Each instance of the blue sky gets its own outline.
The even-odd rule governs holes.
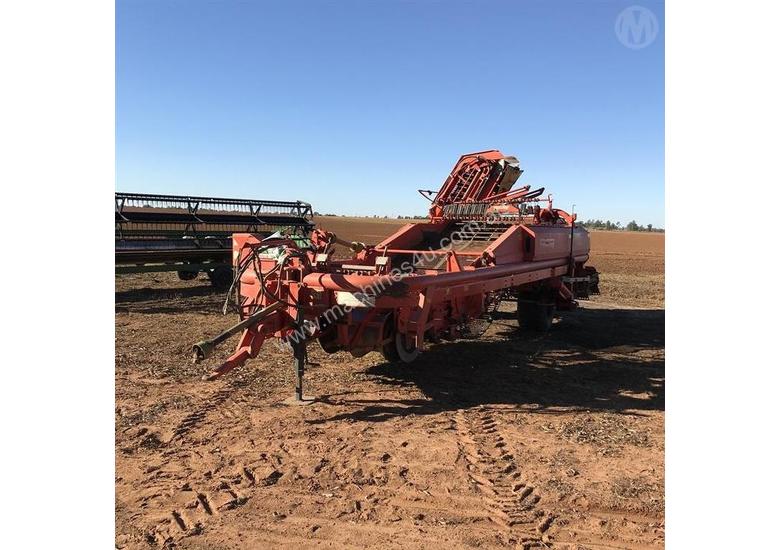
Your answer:
[[[321,212],[362,215],[425,214],[427,203],[415,190],[438,188],[461,153],[495,148],[519,158],[525,171],[520,181],[552,191],[556,206],[569,210],[574,202],[581,219],[598,218],[664,226],[664,6],[657,2],[588,1],[358,2],[337,1],[277,2],[118,0],[116,14],[116,187],[120,191],[306,200]],[[617,38],[614,24],[619,13],[631,4],[648,7],[660,20],[660,33],[654,42],[641,50],[624,47]]]

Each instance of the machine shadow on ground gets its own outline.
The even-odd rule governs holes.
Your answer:
[[[548,414],[564,411],[600,411],[635,414],[645,411],[663,411],[665,383],[664,366],[664,310],[629,310],[588,308],[566,314],[546,335],[521,335],[507,313],[493,323],[500,325],[490,340],[466,340],[432,346],[411,365],[382,363],[366,369],[365,374],[376,383],[389,386],[414,386],[424,394],[425,400],[372,400],[350,399],[349,395],[337,394],[322,397],[323,402],[358,407],[358,410],[328,418],[324,422],[341,419],[380,421],[412,414],[432,414],[469,407],[499,405],[521,405],[524,411]]]
[[[115,291],[115,311],[120,312],[131,312],[152,314],[161,313],[172,314],[190,312],[213,314],[221,311],[225,298],[225,291],[215,289],[209,282],[193,281],[197,286],[135,288]],[[231,301],[228,306],[233,306]]]

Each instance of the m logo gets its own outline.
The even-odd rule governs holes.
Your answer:
[[[622,11],[618,16],[615,23],[615,32],[618,39],[624,46],[633,49],[641,49],[651,44],[657,36],[659,29],[659,23],[654,13],[648,9],[640,6],[631,6]]]

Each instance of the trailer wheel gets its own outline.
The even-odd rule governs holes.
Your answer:
[[[518,324],[521,330],[527,330],[541,332],[547,331],[551,328],[553,320],[554,308],[554,304],[546,304],[534,301],[530,301],[518,300],[517,315]]]
[[[318,342],[323,351],[329,354],[337,353],[341,349],[338,344],[337,333],[334,327],[322,333],[318,338]]]
[[[419,356],[420,350],[414,345],[410,348],[406,346],[405,336],[400,333],[396,333],[394,338],[383,346],[382,351],[383,356],[388,362],[395,363],[403,363],[408,364],[412,362]]]
[[[231,268],[223,266],[208,271],[208,276],[213,286],[219,290],[227,290],[230,286],[233,280],[233,272]]]
[[[177,271],[178,278],[183,281],[188,281],[193,280],[198,276],[198,272],[196,271]]]

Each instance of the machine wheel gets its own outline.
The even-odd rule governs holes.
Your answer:
[[[183,281],[188,281],[193,280],[198,276],[198,272],[196,271],[177,271],[178,278]]]
[[[321,334],[318,338],[318,342],[320,346],[326,353],[331,354],[338,352],[340,349],[337,339],[336,328],[332,327],[331,329],[327,330]]]
[[[521,330],[527,330],[541,332],[549,330],[552,326],[554,310],[554,305],[531,301],[518,300],[517,315],[518,324]]]
[[[209,271],[208,276],[213,286],[219,290],[227,290],[230,286],[233,280],[233,272],[231,268],[222,266]]]
[[[394,338],[389,342],[383,346],[382,351],[385,360],[392,363],[403,363],[408,364],[414,361],[419,356],[420,350],[415,346],[407,348],[404,335],[400,333],[396,333]]]

